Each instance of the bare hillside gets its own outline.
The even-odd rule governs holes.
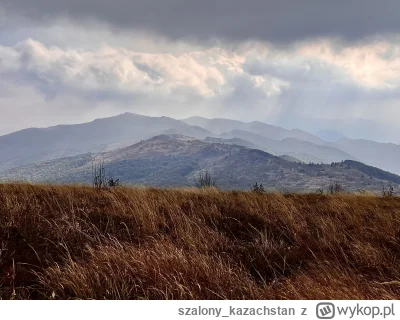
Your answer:
[[[337,182],[341,184],[346,191],[358,192],[360,189],[380,193],[383,187],[392,184],[396,191],[399,191],[400,177],[375,168],[372,170],[361,163],[355,162],[342,162],[334,164],[308,164],[289,161],[260,150],[252,149],[237,145],[221,143],[209,143],[180,135],[161,135],[140,142],[131,146],[103,153],[81,155],[28,165],[0,173],[0,181],[21,181],[55,183],[91,183],[92,175],[92,158],[97,163],[104,160],[106,169],[109,176],[118,179],[125,184],[168,187],[176,187],[195,186],[199,173],[208,170],[215,180],[218,187],[227,190],[237,189],[248,190],[255,182],[262,183],[267,189],[294,192],[304,191],[313,192],[320,188],[327,189],[330,184]]]
[[[220,192],[216,190],[175,190],[119,188],[109,191],[101,191],[86,187],[14,185],[0,185],[0,298],[9,299],[398,299],[400,295],[400,198],[346,195],[339,196],[260,194],[248,192]]]

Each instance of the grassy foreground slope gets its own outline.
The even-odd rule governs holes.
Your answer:
[[[167,190],[122,188],[111,191],[97,191],[87,187],[14,185],[0,185],[0,298],[26,298],[169,299],[400,299],[400,198],[347,195],[340,196],[260,194],[245,192],[220,192],[216,190]]]

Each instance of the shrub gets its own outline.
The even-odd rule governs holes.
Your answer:
[[[118,179],[111,178],[109,179],[108,180],[108,187],[116,187],[120,186],[120,180]]]
[[[98,164],[94,163],[94,160],[92,160],[92,183],[94,188],[97,189],[104,189],[116,187],[120,185],[120,181],[119,179],[111,178],[107,178],[106,171],[104,166],[104,162],[102,159]]]
[[[264,193],[265,191],[264,187],[262,183],[259,186],[257,182],[255,182],[255,184],[251,187],[251,191],[254,192],[260,193]]]
[[[395,195],[393,186],[390,184],[386,187],[387,186],[383,186],[382,191],[382,195],[385,197],[391,197]]]
[[[92,162],[92,183],[94,188],[97,189],[102,189],[107,187],[107,182],[106,173],[104,165],[104,161],[102,159],[98,164],[93,162],[95,161],[93,159]]]
[[[330,185],[328,187],[328,194],[339,194],[344,192],[345,191],[342,185],[337,181],[334,182],[330,181]]]
[[[208,170],[204,171],[206,172],[199,172],[196,183],[198,188],[208,188],[216,186],[215,180],[212,177]]]

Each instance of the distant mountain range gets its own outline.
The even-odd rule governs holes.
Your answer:
[[[219,143],[209,143],[180,135],[160,135],[125,148],[97,154],[86,154],[58,159],[29,165],[6,171],[2,173],[2,180],[13,181],[27,180],[34,182],[79,183],[91,183],[92,162],[97,163],[104,160],[106,171],[109,176],[120,179],[124,184],[131,184],[170,187],[194,186],[199,173],[207,169],[215,180],[218,187],[225,189],[249,189],[255,182],[262,183],[267,189],[274,190],[297,191],[314,191],[319,188],[327,188],[330,182],[337,181],[347,190],[352,191],[362,190],[378,191],[390,182],[397,188],[400,181],[400,177],[376,168],[372,168],[356,161],[346,161],[334,164],[306,164],[275,156],[264,151],[231,144]]]
[[[381,142],[385,141],[397,143],[400,143],[400,128],[396,126],[384,124],[370,120],[359,118],[351,118],[351,117],[332,119],[327,119],[323,118],[302,116],[297,115],[294,117],[287,116],[278,120],[277,125],[280,125],[284,127],[304,129],[305,127],[308,132],[316,135],[326,141],[333,142],[341,138],[361,139],[359,138]]]
[[[201,127],[214,133],[219,135],[228,132],[239,130],[253,133],[268,139],[277,140],[281,140],[287,138],[293,138],[321,145],[325,143],[323,140],[316,136],[298,129],[290,130],[256,121],[248,123],[233,120],[223,119],[210,119],[199,117],[193,117],[181,120],[189,125]]]
[[[272,179],[273,175],[280,176],[276,173],[263,173],[263,170],[282,170],[285,174],[285,166],[296,171],[302,168],[293,166],[315,163],[332,164],[330,162],[353,161],[396,173],[400,173],[400,145],[388,144],[365,140],[341,138],[333,142],[324,141],[317,136],[298,129],[289,130],[259,122],[248,123],[226,119],[210,119],[196,117],[180,120],[167,117],[151,117],[128,113],[113,117],[100,119],[88,123],[72,125],[62,125],[46,128],[34,128],[26,129],[0,137],[0,179],[10,179],[44,181],[58,177],[60,182],[71,181],[77,182],[83,177],[86,182],[88,177],[84,172],[89,158],[101,156],[114,163],[115,155],[130,147],[129,157],[122,160],[141,162],[136,166],[143,169],[146,165],[142,161],[154,164],[154,174],[161,174],[165,168],[169,176],[166,180],[153,178],[143,173],[143,179],[136,177],[128,177],[128,181],[146,184],[151,183],[179,185],[192,183],[199,170],[212,169],[212,163],[220,161],[220,171],[230,172],[232,168],[238,166],[246,177],[226,177],[228,173],[218,174],[222,184],[226,187],[235,186],[243,187],[258,177],[270,178],[269,182],[264,181],[267,185],[278,184],[279,179]],[[184,155],[174,149],[170,149],[157,143],[161,151],[153,157],[147,151],[143,159],[138,156],[141,154],[140,143],[148,143],[155,136],[168,137],[165,141],[175,144],[188,144],[188,154]],[[236,159],[237,163],[231,161],[229,167],[225,167],[224,163],[214,151],[215,157],[208,153],[195,155],[194,146],[203,148],[207,146],[212,149],[218,147],[222,156],[232,156],[232,150],[242,150],[234,157],[228,159]],[[278,165],[261,167],[247,166],[250,160],[251,149],[256,150]],[[292,183],[293,188],[308,188],[322,181],[311,179],[309,183],[304,182],[304,174],[296,178],[284,180],[281,184],[286,188]],[[169,159],[173,153],[179,154],[177,161],[187,161],[185,170],[179,165],[167,166],[162,170],[156,166],[162,158]],[[171,179],[171,174],[175,169],[180,172],[176,178]],[[331,172],[328,176],[334,177],[338,175]],[[128,174],[118,171],[123,177]],[[185,141],[177,140],[180,135]],[[294,176],[286,172],[285,176]],[[113,168],[121,167],[113,164]],[[357,186],[365,185],[357,182]],[[181,177],[182,172],[186,173]]]
[[[335,145],[341,149],[353,155],[357,158],[370,165],[378,167],[395,173],[400,174],[400,145],[395,144],[391,143],[380,143],[368,140],[354,139],[348,139],[342,138],[335,142]]]
[[[15,167],[39,161],[48,160],[90,152],[98,152],[127,146],[163,133],[177,133],[200,138],[212,135],[214,134],[200,127],[188,125],[181,121],[166,117],[150,117],[128,113],[113,117],[100,119],[88,123],[72,125],[62,125],[46,128],[30,128],[6,135],[0,137],[0,172]]]
[[[292,137],[283,138],[282,140],[278,140],[270,139],[252,132],[235,129],[229,132],[222,133],[221,136],[228,139],[237,138],[250,142],[258,146],[257,148],[271,153],[275,155],[290,155],[304,162],[327,163],[345,160],[354,160],[355,158],[351,155],[331,145],[317,144]]]

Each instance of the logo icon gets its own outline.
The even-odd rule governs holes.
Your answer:
[[[316,307],[316,315],[318,319],[333,319],[335,316],[335,305],[332,303],[318,303]]]

